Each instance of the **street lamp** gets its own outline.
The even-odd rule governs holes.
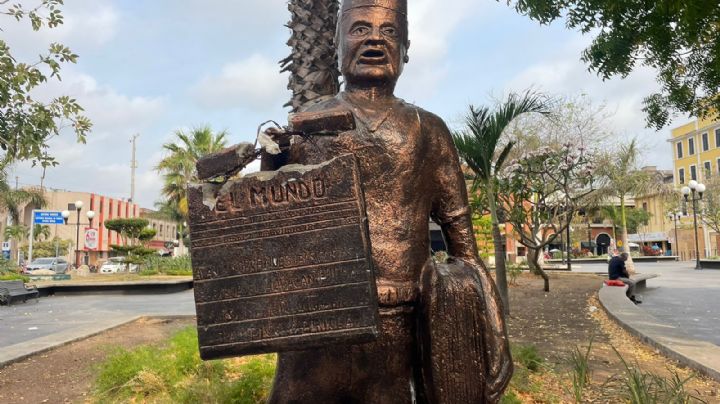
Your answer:
[[[678,220],[682,217],[682,213],[675,211],[677,212],[672,212],[668,213],[668,217],[674,222],[674,235],[675,233],[674,243],[672,247],[671,253],[676,256],[678,255],[679,249],[679,242],[678,237],[677,226]]]
[[[689,185],[682,188],[681,191],[686,202],[692,201],[693,210],[694,232],[695,241],[696,265],[695,269],[698,270],[702,269],[700,261],[698,236],[697,213],[697,202],[701,200],[706,189],[705,185],[694,180],[692,180],[687,184]],[[690,198],[691,193],[692,197]]]
[[[75,258],[74,260],[76,267],[79,266],[79,233],[81,213],[82,209],[84,205],[83,201],[78,200],[74,203],[74,207],[77,213],[76,230],[76,243]],[[95,212],[89,209],[86,213],[88,220],[88,225],[92,227],[92,221],[95,216]],[[61,214],[67,225],[70,214],[70,210],[64,210]]]

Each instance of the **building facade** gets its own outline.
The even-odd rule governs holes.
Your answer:
[[[720,174],[720,121],[707,119],[698,119],[672,129],[671,138],[667,141],[671,144],[673,159],[673,183],[678,191],[692,180],[707,183],[709,179]],[[678,223],[678,254],[684,259],[695,259],[695,240],[692,213],[691,209],[684,209],[691,214],[680,219]],[[699,252],[701,258],[718,255],[718,235],[699,221],[698,226]],[[672,231],[674,234],[674,223],[668,218],[668,224],[673,227]]]
[[[70,241],[72,246],[69,253],[65,256],[68,261],[77,264],[97,265],[101,262],[113,256],[112,245],[124,245],[122,238],[117,232],[111,231],[105,227],[105,221],[120,218],[145,218],[150,222],[148,226],[155,229],[157,233],[154,240],[150,242],[149,247],[157,249],[162,253],[168,253],[174,249],[166,247],[175,240],[176,232],[176,225],[169,221],[149,217],[152,211],[140,208],[137,204],[121,199],[109,197],[93,193],[51,190],[45,190],[44,194],[48,204],[41,209],[37,206],[27,205],[21,210],[20,223],[29,228],[32,222],[33,210],[38,209],[46,211],[69,211],[69,216],[66,224],[49,225],[50,229],[50,239],[57,238]],[[7,213],[3,212],[0,215],[0,232],[3,232],[8,225]],[[17,245],[13,245],[12,257],[17,258],[18,253]],[[82,201],[82,206],[79,215],[75,205],[77,201]],[[86,230],[93,230],[90,234],[95,235],[86,241]],[[90,211],[95,212],[91,220],[86,213]],[[24,241],[20,244],[26,245],[29,241]]]

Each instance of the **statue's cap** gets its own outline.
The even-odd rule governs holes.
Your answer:
[[[342,0],[341,12],[344,13],[356,8],[367,7],[379,7],[389,9],[407,16],[407,0]]]

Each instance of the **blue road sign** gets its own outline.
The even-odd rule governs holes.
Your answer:
[[[65,223],[61,212],[57,211],[34,211],[33,223],[36,224],[46,225],[57,224],[63,224]]]

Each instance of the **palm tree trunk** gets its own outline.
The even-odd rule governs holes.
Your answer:
[[[495,264],[496,282],[501,299],[503,303],[504,315],[508,316],[510,312],[508,288],[505,258],[505,244],[500,229],[494,190],[492,184],[487,184],[486,188],[489,193],[488,201],[491,215],[493,238],[495,258]]]
[[[292,48],[290,56],[281,61],[282,72],[289,71],[290,75],[288,87],[293,93],[293,98],[284,106],[291,106],[294,113],[308,103],[317,102],[335,96],[339,90],[339,71],[337,65],[337,55],[334,40],[339,8],[339,0],[290,0],[288,7],[291,14],[291,19],[287,26],[293,31],[287,44]]]
[[[628,258],[625,263],[628,273],[633,274],[635,273],[634,267],[634,263],[630,254],[630,247],[628,241],[627,223],[626,216],[625,203],[625,199],[624,195],[620,197],[620,201],[622,229],[622,233],[621,235],[623,243],[623,247],[622,251],[626,252],[628,254]]]

